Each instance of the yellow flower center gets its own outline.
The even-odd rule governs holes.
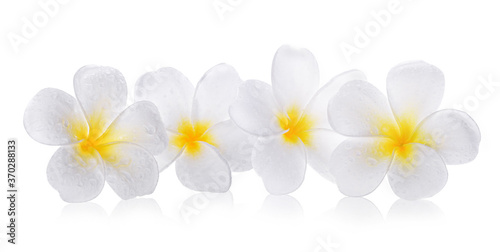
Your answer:
[[[382,142],[377,151],[381,154],[386,157],[390,156],[394,153],[400,162],[404,164],[413,164],[417,156],[416,150],[413,147],[412,143],[418,143],[426,145],[430,145],[432,140],[426,133],[416,129],[417,125],[416,119],[409,112],[408,116],[403,116],[396,126],[392,120],[385,120],[381,121],[382,134],[388,138]]]
[[[402,120],[397,127],[388,127],[388,132],[383,132],[389,139],[386,144],[386,149],[392,153],[393,151],[403,158],[407,158],[411,156],[412,152],[410,146],[407,145],[416,141],[414,132],[416,125],[414,120]]]
[[[314,120],[308,115],[304,113],[301,113],[301,110],[297,106],[293,106],[284,113],[278,115],[280,126],[284,130],[289,130],[283,134],[283,138],[286,143],[292,144],[296,144],[299,142],[299,138],[306,146],[312,145],[312,136],[310,130],[314,125]]]
[[[89,116],[88,122],[83,121],[79,121],[73,118],[69,120],[68,125],[71,125],[68,128],[69,134],[79,140],[81,140],[77,147],[78,153],[81,157],[86,158],[90,158],[94,151],[98,151],[102,158],[106,160],[110,157],[112,153],[100,147],[101,144],[112,142],[116,140],[117,132],[111,132],[113,133],[107,132],[105,126],[106,121],[103,118],[103,111],[96,111]]]
[[[194,156],[200,153],[201,147],[201,142],[205,142],[214,146],[216,146],[213,135],[206,131],[212,126],[209,122],[204,121],[200,121],[192,123],[190,119],[183,119],[178,125],[177,130],[179,134],[173,136],[171,140],[171,144],[177,148],[181,148],[185,146],[185,153]]]

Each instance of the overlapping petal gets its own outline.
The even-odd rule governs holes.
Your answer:
[[[256,137],[244,132],[233,123],[230,119],[216,124],[209,129],[206,134],[210,134],[215,140],[215,146],[223,158],[228,162],[229,166],[232,171],[240,172],[252,169],[251,158],[254,143],[257,137]]]
[[[279,113],[279,109],[276,103],[273,95],[271,86],[263,82],[256,80],[247,80],[239,88],[238,96],[234,102],[229,108],[229,115],[238,127],[251,134],[258,136],[266,136],[275,135],[285,132],[280,126],[280,123],[277,114]]]
[[[159,173],[156,161],[150,153],[140,146],[130,143],[120,142],[122,143],[116,143],[101,145],[97,148],[105,164],[106,170],[106,180],[115,193],[123,199],[128,199],[153,193],[158,181]]]
[[[158,167],[160,172],[164,170],[170,166],[182,153],[185,147],[184,146],[180,147],[175,145],[170,141],[166,148],[160,153],[156,155],[155,154],[156,161],[157,159]],[[169,131],[167,131],[167,134],[169,139],[173,139],[179,136],[180,135]]]
[[[104,172],[104,165],[97,151],[93,150],[82,157],[77,145],[60,147],[54,154],[49,162],[47,169],[47,177],[50,185],[59,192],[61,198],[65,201],[75,203],[88,201],[94,199],[102,190],[105,181]]]
[[[430,114],[437,110],[441,102],[444,92],[444,76],[440,69],[423,61],[414,61],[412,62],[404,63],[396,66],[389,71],[387,78],[387,93],[392,110],[398,122],[408,120],[407,115],[413,115],[417,123]]]
[[[386,155],[385,151],[383,147],[388,139],[382,138],[368,137],[370,138],[350,138],[341,143],[332,154],[329,166],[338,186],[339,190],[344,194],[348,196],[363,196],[369,194],[379,186],[388,170],[391,163],[391,159],[392,155]]]
[[[414,154],[404,157],[401,156],[396,153],[388,174],[389,182],[395,194],[404,199],[410,200],[414,200],[433,196],[440,191],[445,185],[447,181],[448,175],[445,163],[436,151],[429,147],[421,144],[415,143],[417,144],[408,144],[407,148],[411,148],[410,152]]]
[[[126,107],[127,95],[127,88],[125,80],[122,74],[117,70],[113,68],[104,66],[84,66],[78,70],[74,77],[74,88],[76,97],[83,109],[89,125],[92,129],[91,133],[97,136],[101,135],[111,123]]]
[[[382,136],[387,135],[398,129],[386,98],[378,89],[366,81],[358,80],[349,82],[342,87],[330,102],[328,106],[328,115],[330,124],[334,130],[341,134],[348,136]]]
[[[331,129],[328,121],[328,112],[327,110],[329,102],[344,84],[356,80],[366,80],[364,73],[358,70],[351,70],[342,73],[334,77],[326,84],[318,90],[309,102],[306,107],[305,112],[314,122],[315,129],[316,128]]]
[[[130,106],[119,115],[112,123],[100,139],[100,143],[103,144],[111,142],[128,142],[137,144],[144,148],[149,152],[154,155],[161,153],[166,147],[168,143],[168,138],[157,107],[152,103],[148,101],[139,101]]]
[[[344,137],[343,137],[331,130],[325,129],[313,129],[308,132],[309,136],[309,145],[306,145],[307,157],[307,161],[309,165],[315,169],[318,173],[331,182],[335,182],[335,179],[328,166],[330,159],[331,155],[335,149],[342,141]]]
[[[24,126],[28,134],[35,140],[41,143],[51,145],[65,145],[78,142],[82,138],[74,132],[88,132],[88,128],[86,120],[75,98],[68,94],[60,90],[51,88],[46,88],[37,93],[30,102],[27,107],[24,114]]]
[[[319,87],[319,70],[317,62],[314,56],[309,50],[302,48],[297,48],[287,45],[282,45],[277,51],[274,57],[272,68],[272,86],[275,97],[283,110],[286,110],[292,107],[296,107],[303,109]]]
[[[237,72],[232,66],[225,64],[219,64],[208,70],[198,83],[194,95],[192,109],[192,121],[206,121],[212,124],[227,120],[229,119],[228,110],[230,105],[236,97],[238,91],[238,87],[242,82]]]
[[[214,147],[204,142],[198,142],[200,148],[195,156],[188,153],[184,153],[176,160],[176,171],[178,178],[183,185],[193,190],[199,191],[216,192],[224,192],[228,191],[231,184],[231,172],[228,163],[224,159],[217,151]]]
[[[290,193],[298,189],[303,182],[307,163],[306,151],[304,145],[305,144],[289,144],[284,141],[283,136],[274,136],[270,137],[261,137],[256,141],[252,155],[252,164],[254,169],[262,179],[266,188],[269,193],[277,195]]]
[[[166,128],[172,131],[176,131],[178,126],[182,120],[188,118],[191,113],[191,109],[194,92],[194,88],[190,81],[180,72],[173,68],[161,68],[154,72],[147,73],[140,77],[135,86],[135,98],[137,101],[146,100],[153,102],[157,106]]]
[[[416,138],[435,150],[444,160],[446,164],[463,164],[471,161],[477,156],[481,137],[479,129],[477,125],[471,117],[466,113],[461,111],[450,109],[446,109],[434,113],[424,119],[418,129]]]

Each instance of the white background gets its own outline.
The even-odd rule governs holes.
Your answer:
[[[64,4],[48,16],[37,1],[2,1],[0,5],[0,29],[1,141],[13,136],[18,139],[19,179],[19,202],[18,245],[12,246],[6,242],[4,225],[7,221],[5,198],[0,211],[0,251],[140,251],[403,251],[499,251],[500,223],[498,145],[500,140],[499,99],[500,64],[499,7],[491,1],[462,1],[400,0],[398,10],[384,26],[372,27],[370,40],[348,61],[341,50],[341,43],[353,44],[357,26],[361,31],[375,23],[371,13],[387,10],[390,0],[364,1],[233,0],[173,1],[93,1],[74,0]],[[442,108],[451,108],[466,103],[464,109],[478,122],[482,135],[479,156],[469,164],[449,167],[449,182],[441,193],[427,200],[412,202],[398,201],[386,181],[373,193],[365,198],[345,198],[336,187],[309,168],[302,188],[287,196],[269,197],[260,179],[253,171],[233,175],[233,186],[227,194],[209,195],[188,190],[179,183],[172,167],[162,173],[155,194],[124,202],[107,186],[98,198],[89,203],[69,204],[62,201],[46,180],[46,165],[57,148],[37,143],[26,134],[22,122],[23,112],[29,100],[41,89],[47,87],[59,88],[73,95],[72,78],[77,69],[86,64],[109,65],[122,71],[131,91],[137,78],[145,72],[164,66],[176,67],[195,84],[210,67],[222,62],[233,65],[244,79],[257,79],[270,82],[272,57],[281,44],[291,44],[309,48],[318,59],[322,84],[341,71],[356,68],[364,71],[370,81],[385,93],[385,77],[391,67],[403,61],[421,59],[439,67],[445,73],[446,87]],[[13,46],[9,39],[14,33],[21,37],[25,19],[32,21],[36,18],[37,31],[29,35],[24,44]],[[213,3],[234,4],[231,10],[219,15]],[[497,87],[487,90],[480,78],[496,81]],[[0,173],[2,189],[6,180],[6,167]]]

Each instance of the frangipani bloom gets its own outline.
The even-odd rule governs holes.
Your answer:
[[[327,105],[329,100],[341,85],[351,80],[366,79],[360,71],[352,71],[346,72],[334,78],[318,91],[319,83],[319,72],[316,60],[310,51],[285,45],[278,49],[273,60],[272,71],[272,86],[257,80],[248,80],[241,85],[236,101],[232,104],[229,111],[231,118],[240,128],[249,133],[259,137],[254,146],[251,160],[253,168],[262,178],[267,191],[272,194],[286,194],[294,191],[303,183],[307,162],[320,173],[329,179],[334,180],[327,172],[327,164],[330,156],[336,146],[340,141],[337,134],[330,129],[327,118]]]
[[[447,181],[447,174],[446,164],[453,165],[466,163],[473,160],[477,155],[480,139],[480,131],[474,120],[462,111],[447,109],[435,112],[441,102],[444,91],[444,76],[438,68],[425,62],[418,61],[398,65],[389,72],[387,82],[388,103],[386,98],[377,88],[365,81],[353,81],[345,84],[333,98],[328,107],[329,121],[334,130],[346,136],[357,137],[348,139],[341,143],[332,154],[330,167],[341,192],[349,196],[361,196],[371,193],[381,183],[387,172],[389,182],[395,194],[402,198],[410,200],[433,196],[443,188]]]
[[[224,192],[228,190],[231,184],[231,171],[243,171],[251,169],[250,161],[252,138],[237,127],[229,120],[228,107],[237,94],[237,90],[242,81],[236,71],[231,66],[224,64],[219,64],[210,69],[201,79],[195,89],[189,80],[180,72],[172,68],[162,68],[156,71],[144,74],[136,83],[135,96],[136,100],[148,100],[157,105],[170,139],[167,149],[156,157],[159,163],[160,171],[166,168],[177,159],[175,166],[178,178],[184,186],[197,191]]]
[[[86,66],[78,70],[74,77],[74,87],[76,98],[58,89],[48,88],[42,90],[29,102],[24,115],[24,126],[27,132],[34,140],[47,145],[62,145],[52,157],[48,165],[47,172],[48,181],[59,193],[62,199],[68,202],[81,202],[88,201],[99,195],[106,181],[115,192],[123,199],[127,199],[153,193],[158,180],[158,167],[153,155],[162,152],[166,147],[168,139],[159,114],[155,105],[149,102],[138,102],[125,109],[127,97],[127,87],[123,76],[118,70],[108,67]]]

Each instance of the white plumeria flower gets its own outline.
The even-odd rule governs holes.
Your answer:
[[[58,89],[46,88],[37,93],[27,106],[24,116],[24,126],[27,132],[34,140],[47,145],[63,145],[55,153],[48,164],[47,175],[49,183],[58,191],[62,199],[68,202],[81,202],[88,201],[99,195],[106,181],[123,200],[152,193],[156,187],[159,171],[153,155],[162,152],[166,147],[168,140],[157,108],[151,102],[137,102],[126,109],[127,89],[124,78],[118,70],[109,67],[85,66],[78,70],[74,77],[74,87],[76,98]]]
[[[259,137],[254,146],[251,161],[254,169],[262,179],[267,191],[272,194],[285,194],[295,191],[303,182],[307,163],[328,179],[334,181],[327,171],[327,164],[331,154],[336,146],[340,141],[337,134],[330,129],[327,118],[327,105],[329,100],[341,85],[351,80],[366,79],[361,72],[354,70],[343,73],[333,79],[318,91],[319,85],[319,69],[315,58],[309,50],[285,45],[277,49],[272,66],[272,85],[256,80],[248,80],[241,85],[237,99],[231,106],[229,111],[231,118],[240,128],[249,133]]]
[[[229,104],[236,98],[238,87],[242,81],[234,68],[226,64],[219,64],[208,70],[198,83],[195,90],[190,81],[180,72],[172,68],[162,68],[156,71],[144,74],[136,83],[135,96],[136,100],[148,100],[157,105],[170,139],[170,143],[164,152],[156,156],[161,171],[166,168],[177,159],[175,166],[178,178],[184,186],[197,191],[224,192],[228,190],[231,184],[231,171],[245,171],[251,169],[250,157],[253,141],[251,136],[242,131],[229,120],[228,110]]]
[[[446,165],[462,164],[473,160],[477,156],[480,139],[480,131],[473,119],[464,112],[448,109],[435,112],[441,102],[444,91],[444,75],[437,67],[421,61],[399,64],[388,73],[387,82],[388,103],[386,98],[377,88],[365,81],[353,81],[344,85],[332,99],[328,107],[329,121],[334,130],[346,136],[357,137],[348,139],[341,143],[332,154],[330,167],[341,192],[349,196],[362,196],[370,193],[377,188],[387,173],[392,190],[401,198],[412,200],[432,196],[439,192],[446,185],[448,175]]]

